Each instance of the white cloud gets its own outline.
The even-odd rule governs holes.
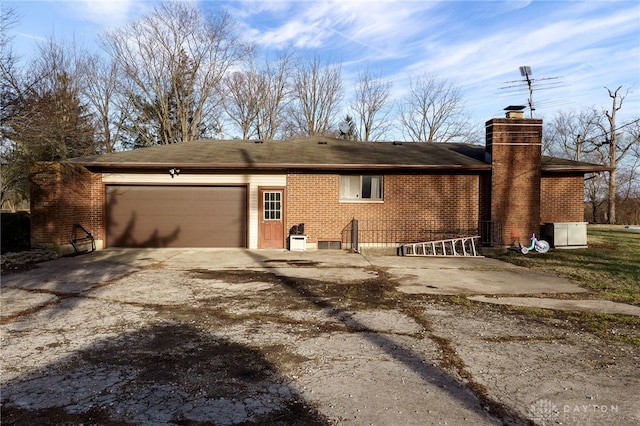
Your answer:
[[[435,2],[411,2],[411,7],[401,6],[394,2],[386,1],[377,1],[373,2],[332,0],[321,2],[270,2],[249,12],[245,9],[234,9],[237,18],[246,20],[245,24],[249,26],[249,20],[268,29],[254,27],[247,33],[253,41],[265,48],[278,47],[289,44],[302,48],[330,47],[326,43],[337,43],[341,47],[353,43],[373,49],[388,56],[397,56],[403,49],[404,41],[415,36],[423,31],[424,22],[419,19],[420,13],[434,7]],[[267,21],[261,21],[261,13]]]
[[[129,0],[68,0],[63,2],[67,14],[71,18],[81,22],[84,21],[100,27],[111,27],[123,25],[131,20],[140,16],[157,4],[159,1]]]
[[[87,0],[82,2],[81,2],[88,14],[87,18],[94,20],[114,19],[119,20],[123,17],[126,17],[131,5],[131,0]]]
[[[426,73],[435,73],[460,85],[467,94],[470,107],[480,115],[493,115],[510,103],[525,103],[529,93],[505,94],[499,89],[508,81],[519,80],[519,65],[532,65],[535,78],[558,77],[561,86],[537,98],[551,98],[557,103],[568,102],[591,106],[604,96],[603,86],[614,84],[632,85],[640,79],[639,61],[640,39],[637,25],[640,7],[634,2],[613,2],[571,1],[535,2],[530,0],[493,2],[352,0],[304,1],[245,1],[227,4],[243,25],[242,33],[264,50],[293,46],[302,54],[324,55],[342,61],[345,81],[354,79],[358,69],[368,66],[373,70],[381,70],[393,84],[394,95],[401,96],[407,89],[410,78]]]

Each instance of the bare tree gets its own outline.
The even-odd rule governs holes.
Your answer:
[[[625,224],[636,224],[640,223],[640,116],[624,125],[618,127],[621,132],[618,138],[618,144],[625,146],[629,145],[629,149],[625,155],[617,164],[616,183],[617,188],[616,195],[616,223]]]
[[[249,139],[256,135],[255,125],[257,120],[260,94],[263,90],[264,83],[263,78],[256,70],[248,70],[246,71],[238,71],[226,76],[223,81],[223,85],[224,99],[223,106],[231,121],[237,125],[242,133],[242,139]]]
[[[607,119],[607,126],[602,126],[602,130],[605,137],[604,141],[596,146],[600,149],[610,168],[608,183],[608,213],[607,222],[610,224],[616,224],[617,173],[618,165],[633,146],[639,143],[637,139],[632,137],[621,138],[620,130],[617,126],[616,119],[616,114],[622,107],[624,101],[629,92],[628,90],[623,94],[621,93],[622,85],[615,90],[606,88],[612,103],[611,110],[605,110],[604,113]]]
[[[607,201],[607,180],[604,174],[597,173],[587,176],[585,180],[585,199],[588,209],[589,209],[587,217],[590,222],[598,223],[602,223],[605,217],[605,209]]]
[[[543,130],[543,153],[576,161],[586,161],[599,164],[606,162],[597,150],[595,142],[602,136],[601,126],[602,116],[596,108],[590,108],[580,111],[562,111],[556,114],[545,126]],[[585,199],[589,206],[590,221],[598,222],[603,215],[602,208],[607,199],[606,178],[603,174],[595,174],[587,177],[585,184]]]
[[[562,111],[556,114],[544,127],[543,151],[548,154],[577,161],[584,161],[587,156],[593,158],[593,145],[590,141],[595,140],[600,134],[601,117],[595,109],[588,109],[577,112],[575,111]]]
[[[0,14],[0,109],[0,123],[4,123],[7,118],[12,114],[12,103],[17,96],[18,84],[17,80],[19,75],[17,68],[17,62],[18,60],[13,51],[12,44],[12,39],[9,35],[9,29],[16,25],[19,19],[14,8],[3,8]],[[0,137],[4,138],[4,131]]]
[[[400,121],[405,137],[417,142],[451,142],[468,135],[468,120],[464,111],[462,97],[460,89],[448,80],[438,78],[433,75],[424,75],[411,81],[408,95],[402,101],[400,107]]]
[[[292,78],[293,82],[292,89],[293,105],[290,111],[291,124],[289,131],[295,134],[311,136],[318,135],[325,135],[331,133],[332,121],[342,97],[341,65],[323,65],[318,58],[307,61],[300,61],[294,69]]]
[[[351,103],[351,108],[354,112],[358,131],[358,139],[362,141],[367,141],[376,140],[384,136],[389,129],[391,124],[388,118],[390,112],[389,105],[391,83],[383,80],[380,73],[373,73],[368,68],[359,72],[354,97]]]
[[[621,109],[625,95],[620,95],[620,87],[614,91],[607,89],[613,103],[611,111],[601,111],[595,108],[587,109],[580,112],[560,112],[545,127],[543,144],[545,152],[559,157],[605,165],[611,168],[611,172],[607,174],[599,174],[587,177],[585,188],[585,198],[590,205],[591,220],[615,223],[620,219],[626,222],[629,215],[624,214],[625,218],[617,217],[616,205],[620,200],[626,205],[634,202],[629,200],[640,190],[636,184],[640,162],[637,158],[640,133],[640,118],[623,125],[616,125],[616,112]],[[602,211],[602,207],[606,207],[606,211]]]
[[[120,141],[121,133],[125,119],[125,114],[123,110],[127,107],[123,102],[119,89],[117,64],[96,55],[87,55],[84,60],[85,83],[82,88],[82,92],[93,112],[96,122],[96,143],[102,151],[111,152],[115,150]]]
[[[228,14],[204,15],[195,4],[178,2],[163,2],[148,15],[124,27],[109,31],[105,34],[105,48],[119,67],[128,84],[125,88],[132,107],[128,114],[128,121],[138,135],[142,144],[165,144],[198,139],[206,133],[206,124],[217,120],[213,116],[221,101],[220,87],[223,76],[249,52],[250,48],[239,40],[233,32],[234,24]],[[150,119],[156,128],[154,132],[149,132]],[[142,117],[149,120],[138,120]]]
[[[229,119],[241,129],[243,139],[247,139],[255,136],[260,139],[275,139],[281,129],[285,116],[285,110],[290,94],[289,80],[291,56],[287,53],[282,53],[278,61],[273,62],[266,58],[263,64],[259,68],[255,61],[251,61],[247,70],[235,72],[225,77],[223,83],[225,99],[223,105]]]
[[[0,207],[12,209],[26,198],[26,188],[21,188],[19,183],[24,180],[22,175],[26,167],[18,164],[19,158],[16,144],[10,139],[9,134],[12,130],[7,122],[17,113],[20,74],[17,68],[17,59],[12,48],[12,40],[8,35],[9,31],[19,20],[14,8],[3,7],[0,16]]]
[[[282,129],[285,118],[286,109],[290,101],[291,87],[290,79],[291,73],[292,56],[290,52],[285,51],[280,53],[278,59],[274,62],[267,59],[261,72],[263,79],[261,95],[259,99],[256,125],[257,137],[263,139],[274,139],[282,133]]]

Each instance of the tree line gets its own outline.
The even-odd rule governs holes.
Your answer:
[[[616,224],[640,224],[640,116],[625,123],[618,122],[616,115],[621,109],[630,91],[618,86],[616,89],[605,88],[611,103],[609,108],[600,109],[593,107],[577,111],[558,112],[551,120],[546,122],[543,131],[543,148],[545,153],[557,157],[604,165],[610,168],[609,172],[588,176],[585,185],[585,216],[589,222]]]
[[[407,94],[400,99],[392,99],[392,85],[377,71],[367,68],[360,70],[353,85],[345,90],[341,65],[316,58],[304,59],[287,49],[272,57],[260,54],[255,47],[242,40],[231,17],[225,13],[205,13],[192,3],[163,2],[145,16],[124,26],[105,31],[100,39],[98,52],[81,51],[73,42],[51,39],[37,45],[34,58],[26,65],[14,53],[8,31],[19,19],[14,10],[5,8],[2,15],[1,58],[2,183],[1,204],[6,207],[28,196],[28,164],[35,161],[55,161],[91,154],[156,145],[179,143],[202,139],[282,139],[318,135],[332,136],[357,141],[385,140],[391,135],[401,134],[404,139],[417,142],[478,142],[482,137],[469,122],[460,88],[452,82],[433,74],[411,77]],[[603,139],[613,141],[617,155],[597,158],[616,168],[632,156],[638,157],[637,136],[627,149],[621,149],[630,140],[610,131],[595,141],[576,158],[585,161],[598,152],[605,153]],[[558,132],[550,132],[546,145],[551,152],[568,156]],[[621,107],[624,96],[616,92],[611,115]],[[582,136],[586,149],[589,138],[585,132]],[[633,128],[629,126],[623,128],[626,136]],[[613,174],[607,181],[616,183]]]

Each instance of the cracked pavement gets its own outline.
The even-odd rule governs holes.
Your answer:
[[[2,276],[2,424],[213,424],[217,425],[278,424],[322,425],[541,424],[549,420],[564,424],[638,424],[640,411],[634,395],[640,394],[637,369],[640,359],[639,347],[601,338],[579,328],[563,315],[536,316],[477,301],[456,302],[460,297],[443,285],[477,286],[477,295],[585,292],[575,285],[549,275],[546,289],[537,276],[537,289],[515,292],[513,277],[525,274],[525,270],[489,259],[425,259],[364,256],[342,252],[307,252],[228,250],[109,250],[42,263],[33,269]]]

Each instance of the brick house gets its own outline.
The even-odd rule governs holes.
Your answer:
[[[447,237],[481,235],[485,243],[502,246],[528,241],[528,236],[550,222],[583,223],[584,174],[608,170],[602,166],[541,156],[542,120],[508,116],[486,122],[486,146],[388,142],[360,143],[322,137],[276,141],[229,141],[207,140],[85,157],[53,165],[41,164],[31,172],[32,247],[50,246],[69,253],[73,224],[80,224],[94,235],[98,249],[110,247],[215,247],[286,248],[289,231],[303,224],[308,248],[347,248],[353,243],[355,222],[359,224],[356,232],[360,245],[391,245]]]

